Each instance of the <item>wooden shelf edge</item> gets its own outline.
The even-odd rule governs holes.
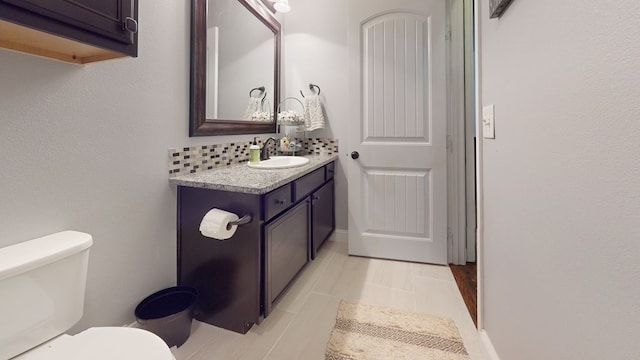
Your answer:
[[[127,57],[127,55],[104,49],[54,35],[5,21],[0,20],[0,47],[11,50],[57,60],[70,63],[83,64],[100,61],[124,57]]]

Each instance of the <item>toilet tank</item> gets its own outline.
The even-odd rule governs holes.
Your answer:
[[[0,249],[0,359],[7,359],[30,349],[66,331],[81,319],[83,311],[89,252],[92,241],[91,235],[75,231],[64,231],[6,247]]]

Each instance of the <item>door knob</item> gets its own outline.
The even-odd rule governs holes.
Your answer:
[[[359,153],[356,151],[352,151],[350,155],[352,159],[358,159],[359,157]]]

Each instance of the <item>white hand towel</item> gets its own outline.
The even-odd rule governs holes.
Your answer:
[[[305,125],[306,131],[310,131],[324,128],[325,122],[322,107],[319,96],[316,93],[315,95],[308,96],[305,98],[304,115]]]
[[[261,98],[251,97],[250,96],[249,101],[243,117],[244,120],[252,120],[252,117],[254,113],[260,111],[261,109]]]

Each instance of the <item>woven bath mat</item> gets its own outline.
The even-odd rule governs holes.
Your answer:
[[[470,359],[457,329],[452,320],[419,313],[415,313],[364,304],[354,301],[342,300],[338,310],[335,327],[332,331],[326,352],[326,360],[403,359],[409,359],[466,360]]]

